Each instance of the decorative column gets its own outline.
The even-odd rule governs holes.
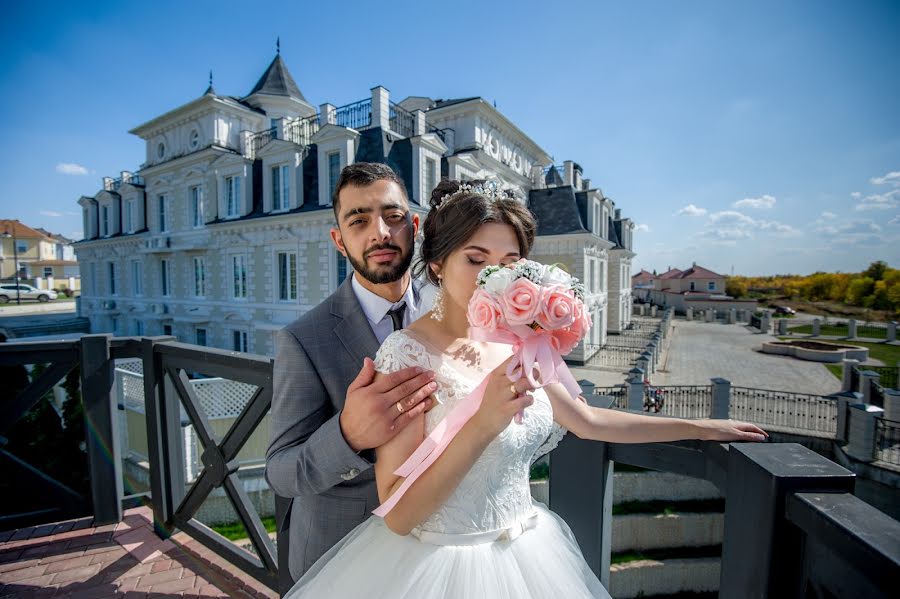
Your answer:
[[[842,362],[843,369],[842,374],[842,385],[841,390],[842,392],[855,391],[853,383],[853,369],[859,365],[859,361],[857,360],[845,358]]]
[[[895,421],[900,421],[900,390],[884,388],[883,392],[884,398],[884,419]]]
[[[880,374],[874,371],[869,370],[859,371],[860,383],[859,390],[863,395],[863,402],[867,404],[871,403],[871,388],[873,383],[877,383],[880,378]]]
[[[820,319],[816,318],[813,322],[812,327],[812,337],[816,337],[820,336],[821,332],[821,323]]]
[[[717,419],[729,419],[729,410],[731,390],[731,384],[729,380],[722,378],[711,378],[712,388],[712,396],[710,417]]]
[[[390,92],[382,86],[372,88],[371,127],[379,127],[385,130],[389,130],[390,116]]]
[[[887,342],[895,342],[897,339],[897,321],[890,321],[887,326],[887,336],[886,338]]]
[[[863,403],[849,405],[848,443],[845,447],[845,452],[856,460],[867,462],[875,461],[876,432],[877,418],[882,416],[885,411],[881,408]]]
[[[857,321],[854,319],[850,319],[848,322],[848,338],[853,339],[857,337]]]
[[[629,371],[629,377],[627,380],[627,409],[633,411],[643,411],[644,384],[643,384],[645,371],[640,368],[634,368]]]

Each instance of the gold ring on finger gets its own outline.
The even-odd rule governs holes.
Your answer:
[[[518,396],[518,392],[516,388],[515,384],[511,384],[509,388],[510,392],[512,393],[514,397]]]
[[[395,403],[395,405],[399,413],[402,414],[404,413],[404,409],[399,401]]]

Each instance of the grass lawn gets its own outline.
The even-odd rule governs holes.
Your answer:
[[[240,522],[235,522],[211,526],[210,528],[231,541],[248,538],[248,534],[243,526]],[[262,522],[267,532],[271,533],[276,531],[276,521],[274,516],[262,518]]]
[[[881,339],[886,339],[886,329],[879,327],[865,327],[862,325],[857,325],[857,335],[863,337]],[[848,334],[848,328],[847,324],[841,325],[821,324],[820,327],[820,334],[826,336],[837,336],[846,337]],[[812,334],[813,325],[807,324],[808,325],[789,326],[788,330],[793,333],[800,334]]]
[[[611,564],[618,564],[641,560],[685,559],[703,557],[717,557],[721,555],[721,545],[714,546],[678,548],[620,552],[611,554]]]

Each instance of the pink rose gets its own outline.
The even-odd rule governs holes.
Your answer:
[[[572,331],[570,326],[569,328],[554,330],[552,334],[559,352],[562,356],[569,354],[579,342],[583,336],[578,333]]]
[[[502,318],[501,308],[497,301],[487,292],[482,289],[477,289],[474,293],[469,302],[467,316],[471,326],[487,329],[492,331],[496,330]]]
[[[499,298],[505,318],[510,325],[530,325],[541,311],[543,295],[543,289],[528,279],[523,277],[518,279],[506,288]]]
[[[575,321],[576,300],[573,294],[563,286],[555,285],[545,289],[541,312],[538,316],[538,323],[547,330],[556,330],[571,326]]]
[[[592,320],[590,314],[585,308],[584,304],[579,300],[574,300],[573,321],[571,325],[565,328],[552,331],[554,337],[556,341],[561,355],[566,355],[571,352],[574,348],[583,338],[592,325]]]

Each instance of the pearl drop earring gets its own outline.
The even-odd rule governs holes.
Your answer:
[[[440,322],[443,317],[443,289],[441,281],[443,276],[438,275],[439,282],[438,289],[433,301],[432,310],[430,317],[434,320]]]

